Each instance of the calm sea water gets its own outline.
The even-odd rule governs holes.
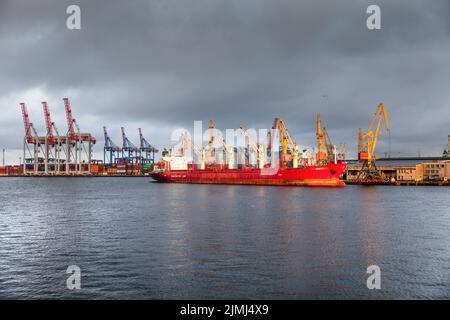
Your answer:
[[[0,178],[0,298],[40,299],[44,298],[95,299],[107,298],[130,299],[265,299],[362,298],[409,299],[450,298],[450,189],[443,187],[374,187],[350,186],[340,189],[321,189],[286,187],[186,185],[150,183],[148,178],[37,178]],[[81,291],[71,291],[66,288],[66,270],[69,265],[78,265],[81,269]],[[367,290],[368,265],[378,265],[381,269],[381,290]]]

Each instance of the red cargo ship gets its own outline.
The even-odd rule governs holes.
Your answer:
[[[209,150],[213,150],[212,143],[215,137],[222,145],[228,165],[214,163],[206,167],[206,154],[204,148],[197,148],[192,142],[187,131],[182,136],[182,145],[178,156],[170,156],[167,151],[163,152],[162,160],[156,165],[150,175],[155,180],[161,182],[181,183],[216,184],[259,185],[294,186],[309,186],[342,187],[346,184],[340,179],[344,173],[347,165],[344,161],[338,161],[336,151],[330,143],[326,143],[328,154],[323,152],[325,144],[325,135],[322,131],[320,120],[320,115],[317,116],[317,134],[319,149],[314,162],[307,157],[300,160],[299,148],[287,130],[284,121],[275,117],[269,141],[269,150],[277,150],[277,146],[272,145],[273,140],[280,139],[281,151],[279,164],[273,163],[271,168],[267,163],[265,145],[256,142],[248,132],[241,126],[239,130],[248,141],[249,149],[255,153],[257,161],[256,168],[249,166],[246,159],[246,165],[239,169],[235,169],[235,157],[234,148],[228,145],[220,135],[216,134],[212,120],[210,122],[210,141]],[[186,150],[190,145],[194,153],[196,153],[200,163],[199,167],[192,163],[187,163]],[[273,159],[277,159],[275,154],[271,154]],[[275,137],[278,130],[279,137]]]
[[[342,187],[346,185],[340,178],[343,174],[347,165],[345,162],[336,163],[295,168],[280,168],[271,173],[270,169],[245,168],[241,169],[229,169],[222,166],[209,167],[201,170],[189,165],[189,169],[181,170],[173,170],[169,168],[164,168],[164,163],[160,163],[157,169],[149,175],[158,182],[175,183],[208,184],[226,184],[249,185],[265,185],[288,186],[312,186],[335,187]]]

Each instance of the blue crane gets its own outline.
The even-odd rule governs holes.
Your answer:
[[[149,162],[154,163],[154,154],[160,151],[157,149],[148,142],[144,137],[141,128],[139,128],[140,146],[140,148],[141,154],[145,154],[145,158],[144,156],[145,161]]]
[[[114,159],[118,158],[119,155],[122,150],[119,146],[115,144],[109,136],[107,130],[106,126],[103,126],[105,143],[104,148],[104,162],[106,165],[107,155],[108,153],[109,155],[109,159],[107,160],[111,163],[114,163]]]

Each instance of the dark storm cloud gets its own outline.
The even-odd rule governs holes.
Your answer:
[[[101,138],[101,125],[107,124],[117,141],[120,125],[126,125],[132,137],[136,138],[136,128],[141,125],[151,140],[160,145],[167,145],[171,129],[180,126],[190,127],[195,119],[208,120],[212,115],[220,128],[236,128],[242,123],[247,126],[270,127],[273,116],[286,118],[289,128],[303,146],[314,143],[314,116],[319,111],[335,142],[347,142],[352,155],[355,151],[357,127],[366,127],[378,102],[383,101],[390,110],[392,122],[392,148],[399,154],[442,153],[448,131],[450,93],[447,88],[450,79],[450,3],[446,1],[376,1],[382,10],[382,31],[369,31],[366,27],[366,7],[373,1],[297,1],[251,0],[131,1],[1,1],[0,8],[0,106],[5,113],[1,120],[0,144],[12,148],[19,148],[22,130],[18,103],[28,98],[32,114],[43,130],[39,101],[48,99],[59,126],[65,128],[61,98],[67,95],[72,98],[75,113],[84,130],[90,130]],[[67,30],[65,9],[69,4],[79,4],[82,11],[82,29],[78,31]],[[387,138],[380,145],[381,153],[387,149]]]

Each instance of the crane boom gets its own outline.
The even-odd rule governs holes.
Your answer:
[[[213,146],[214,140],[214,123],[212,119],[211,119],[209,123],[209,129],[210,137],[208,143],[208,145],[209,157],[212,158],[214,157],[214,150]]]
[[[160,151],[159,150],[153,146],[147,141],[143,135],[142,130],[141,128],[138,128],[139,132],[140,142],[140,147],[142,151],[155,152],[155,153]]]
[[[380,133],[381,124],[384,119],[386,130],[390,135],[391,131],[388,118],[387,109],[381,102],[377,108],[373,116],[369,127],[367,131],[363,134],[361,129],[359,129],[358,136],[359,160],[366,160],[368,163],[368,165],[370,168],[372,163],[375,159],[374,155]],[[375,129],[374,133],[374,125],[376,124]],[[365,145],[364,143],[364,139],[366,139]]]
[[[142,129],[140,128],[138,128],[140,140],[140,145],[141,149],[144,149],[145,147],[145,138],[143,136]]]
[[[222,136],[218,134],[216,130],[214,130],[212,134],[212,136],[218,139],[222,146],[225,151],[229,169],[233,169],[234,167],[234,151],[233,147],[232,147],[226,143]]]
[[[105,147],[108,148],[111,146],[110,143],[110,141],[108,135],[106,126],[103,126],[104,137],[105,143]]]
[[[63,141],[60,136],[59,131],[56,126],[54,122],[52,122],[52,126],[54,131],[55,131],[56,135],[58,138],[57,137],[58,142],[62,142]]]
[[[25,132],[25,138],[27,143],[30,144],[34,143],[34,139],[31,132],[32,125],[29,119],[29,116],[27,108],[25,104],[26,103],[20,103],[21,108],[22,112],[23,119]]]
[[[138,151],[138,148],[130,141],[126,135],[124,127],[121,127],[122,138],[123,150],[128,151],[134,152]]]
[[[334,155],[334,147],[332,143],[329,135],[328,132],[325,127],[322,130],[324,137],[324,141],[325,147],[329,161],[333,161]]]
[[[47,140],[49,145],[54,145],[55,143],[55,139],[53,133],[53,123],[51,119],[51,115],[49,109],[48,104],[45,100],[43,103],[42,101],[43,110],[45,119],[47,134]]]
[[[107,131],[107,127],[105,126],[103,126],[104,135],[105,143],[105,147],[109,150],[107,151],[112,151],[116,152],[121,150],[121,148],[115,144],[109,136]]]
[[[206,157],[206,155],[205,148],[198,148],[192,141],[188,132],[186,130],[183,134],[182,139],[182,146],[183,150],[182,155],[185,156],[185,152],[187,148],[188,144],[192,149],[194,153],[196,153],[199,159],[200,163],[200,169],[203,170],[205,169]]]
[[[364,148],[364,138],[362,132],[362,128],[359,128],[358,131],[358,154],[361,154],[363,152]]]
[[[316,132],[318,147],[318,151],[316,155],[316,160],[320,163],[325,161],[327,157],[326,153],[324,151],[324,140],[326,140],[326,131],[322,130],[321,123],[321,118],[320,113],[317,114],[316,127]],[[327,150],[328,152],[328,148],[327,146]]]
[[[251,148],[256,154],[258,166],[259,169],[263,169],[265,164],[266,159],[265,158],[265,153],[264,146],[261,144],[256,143],[251,136],[245,129],[241,124],[240,129],[240,131],[243,135],[245,137],[248,139],[249,145]]]
[[[293,161],[293,166],[294,168],[298,168],[299,150],[298,146],[294,139],[292,138],[287,129],[284,121],[280,118],[278,118],[278,127],[282,149],[282,159],[283,159],[282,163],[284,163],[287,156],[288,147],[291,149]]]
[[[127,143],[127,139],[124,127],[121,127],[122,140],[122,144],[124,149],[128,147]]]
[[[63,98],[64,103],[65,107],[67,121],[68,127],[68,136],[71,144],[76,142],[76,136],[74,126],[74,120],[72,115],[72,111],[69,99],[67,98]]]
[[[359,176],[363,177],[366,179],[380,179],[381,175],[375,164],[375,151],[378,141],[380,134],[381,123],[382,123],[384,119],[386,130],[390,135],[391,130],[388,118],[387,108],[381,102],[377,107],[377,108],[371,120],[370,125],[367,131],[364,134],[360,128],[358,131],[358,160],[364,162],[363,167]],[[375,131],[373,130],[375,125]]]
[[[387,114],[387,111],[385,107],[381,102],[378,107],[378,116],[376,129],[374,139],[372,146],[373,149],[372,152],[375,150],[380,132],[381,123],[384,118],[384,120],[387,132],[390,134],[391,129],[390,128],[389,122]]]

